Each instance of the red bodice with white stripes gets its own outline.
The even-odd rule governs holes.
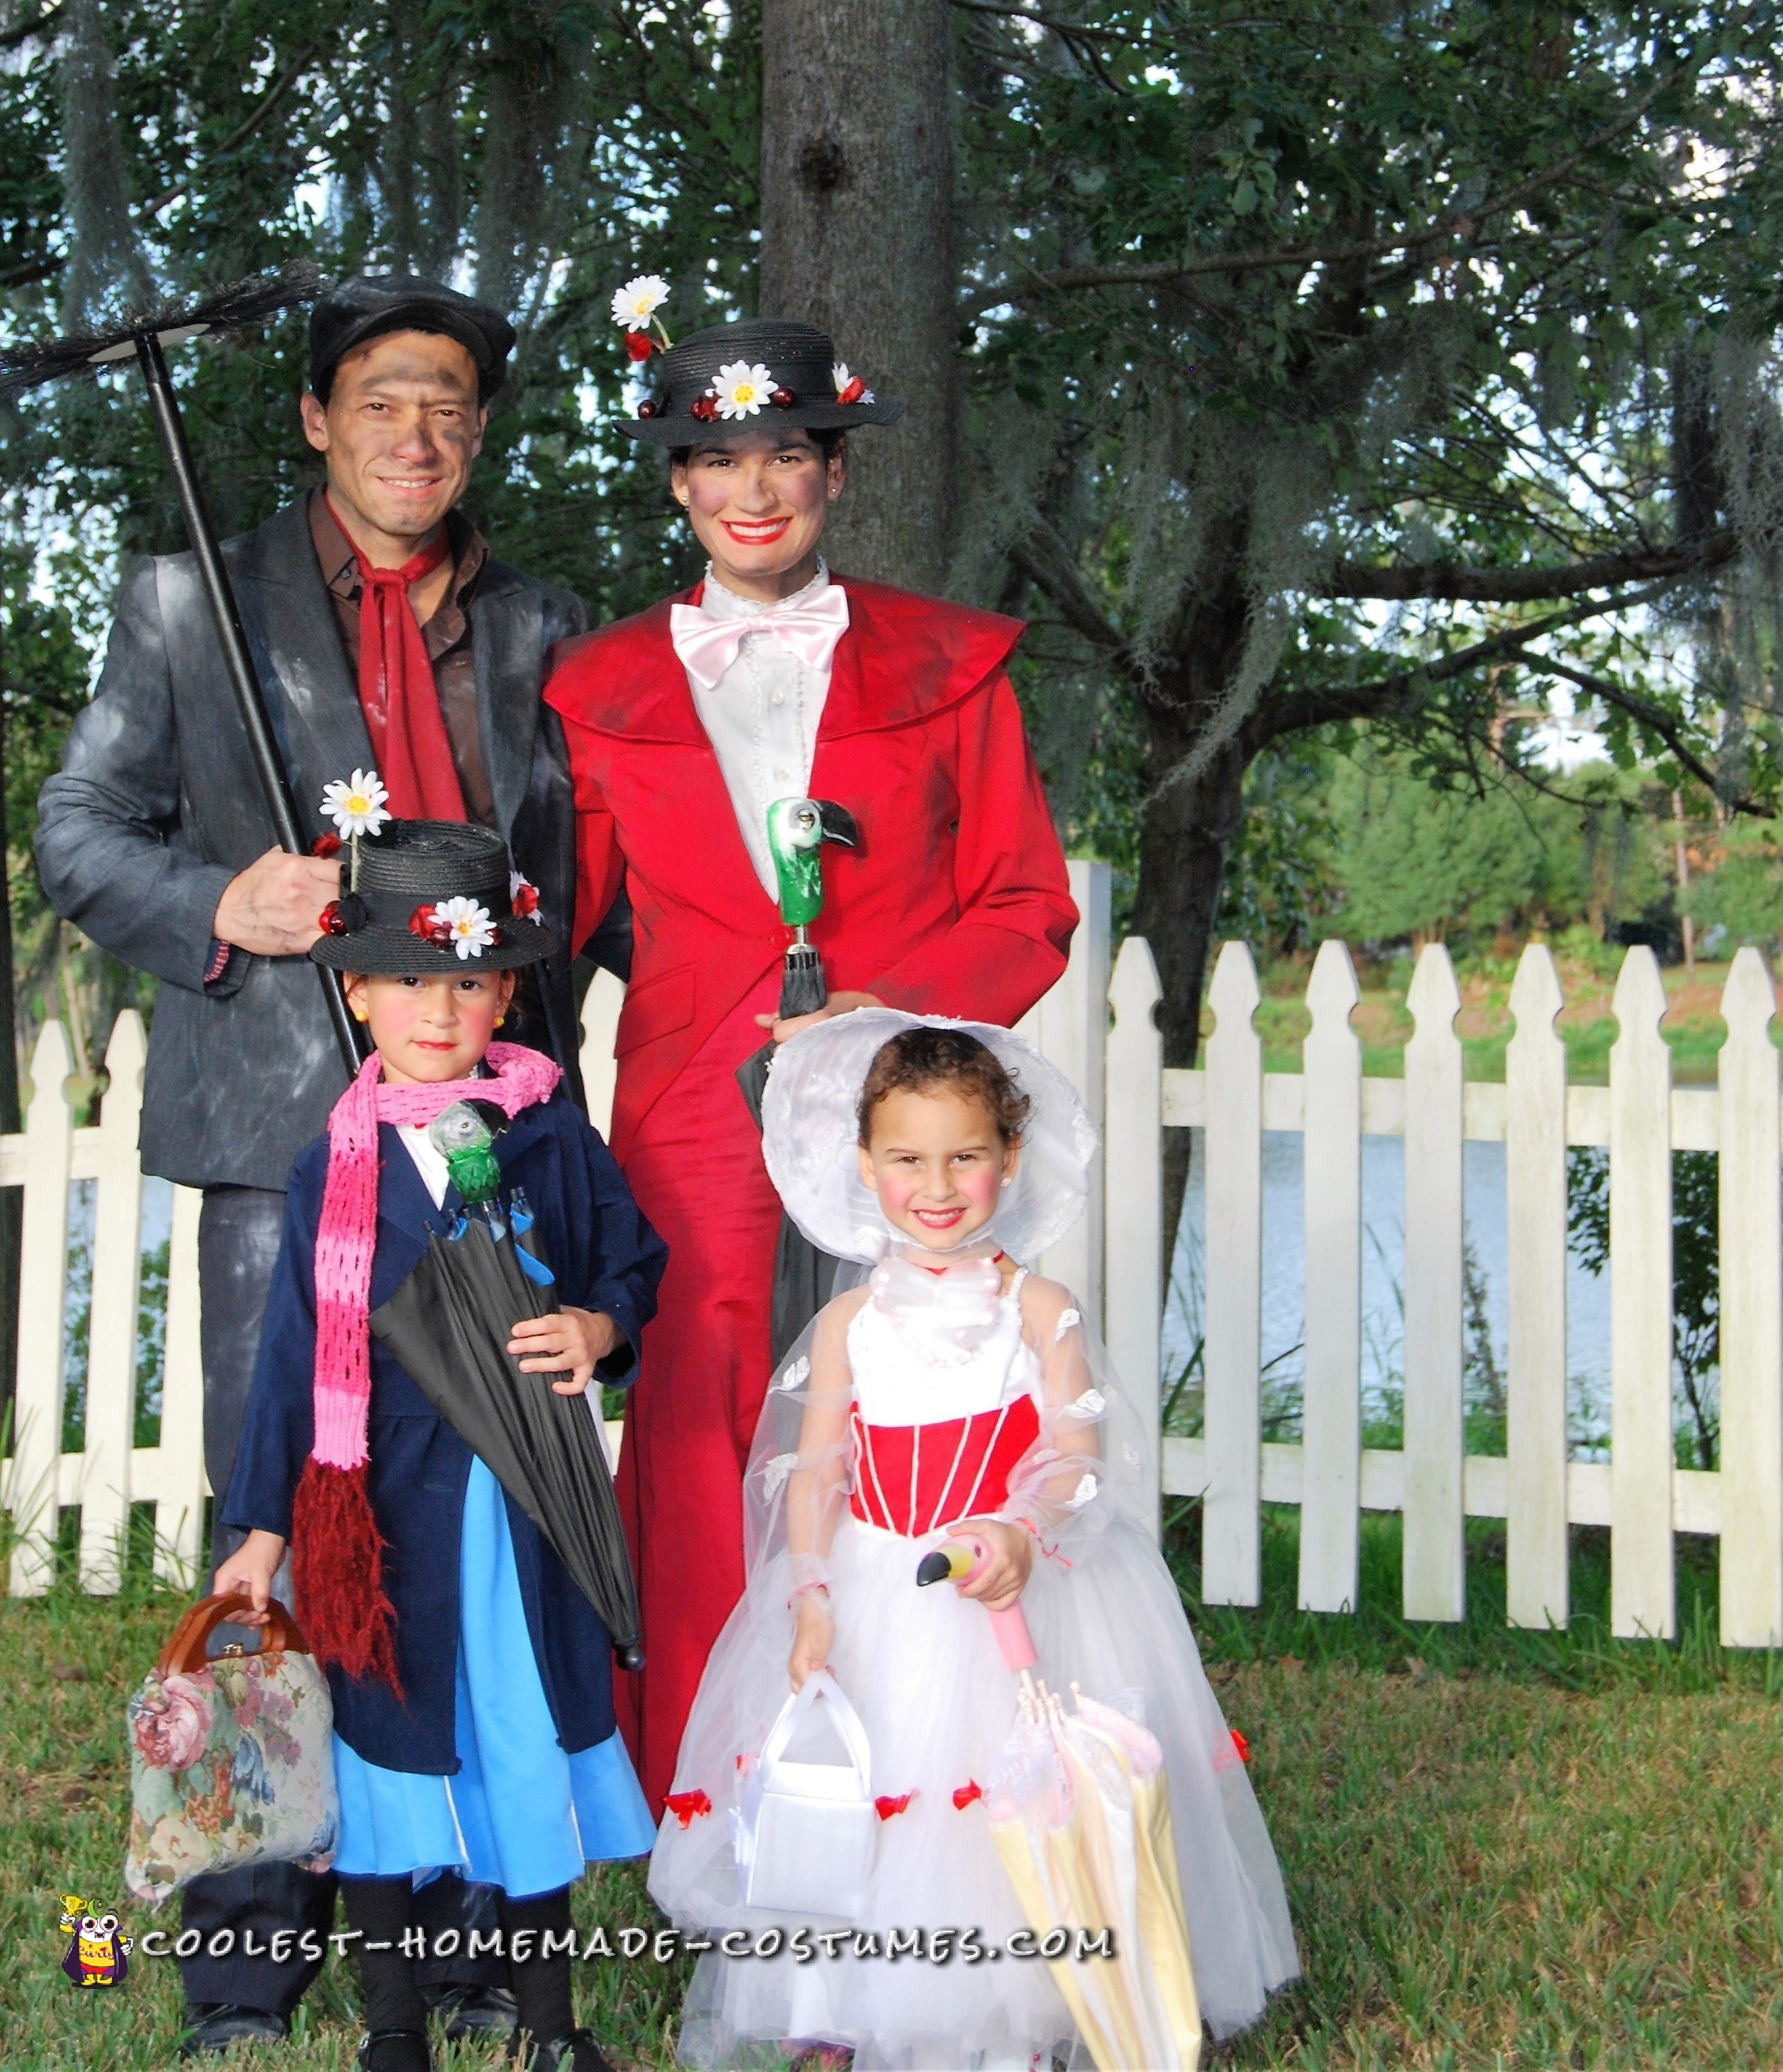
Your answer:
[[[857,1407],[851,1412],[853,1469],[851,1507],[857,1519],[906,1536],[920,1536],[968,1517],[996,1513],[1007,1502],[1010,1474],[1040,1434],[1039,1416],[1033,1397],[1025,1396],[1001,1407],[943,1422],[906,1425],[870,1425],[863,1420]]]
[[[873,1297],[851,1324],[848,1347],[856,1394],[850,1415],[852,1514],[867,1525],[911,1538],[924,1536],[971,1516],[994,1514],[1009,1501],[1012,1476],[1040,1436],[1037,1363],[1021,1338],[1017,1286],[1000,1297],[995,1268],[986,1267],[980,1280],[956,1272],[943,1289],[910,1272],[875,1274]]]

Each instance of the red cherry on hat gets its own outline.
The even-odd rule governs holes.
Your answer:
[[[709,395],[702,394],[693,401],[690,407],[690,413],[695,419],[703,422],[710,422],[717,418],[718,407],[717,399]]]
[[[770,399],[774,406],[784,409],[792,407],[797,400],[794,392],[781,385],[771,392]]]
[[[836,400],[840,404],[848,405],[858,402],[865,395],[865,383],[862,377],[855,375],[838,393]]]
[[[641,401],[639,405],[638,414],[641,420],[652,418],[658,415],[661,406],[656,401],[647,398]]]
[[[328,902],[318,917],[318,927],[323,933],[336,936],[344,935],[348,931],[345,920],[341,913],[339,901]]]
[[[450,947],[452,939],[449,923],[439,919],[437,907],[432,904],[425,902],[413,909],[408,924],[409,932],[419,939],[441,947]]]
[[[343,846],[341,838],[336,833],[323,832],[316,837],[312,845],[311,855],[321,859],[331,859],[339,854]]]
[[[629,359],[635,364],[649,360],[655,348],[647,331],[628,331],[624,337],[625,350]]]

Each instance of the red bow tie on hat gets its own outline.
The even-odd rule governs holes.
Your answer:
[[[702,606],[678,604],[671,608],[671,637],[675,650],[696,687],[704,691],[714,689],[733,663],[744,639],[750,635],[767,634],[819,674],[826,669],[849,618],[846,592],[832,582],[809,598],[787,601],[763,611],[733,619],[720,619],[709,614]]]

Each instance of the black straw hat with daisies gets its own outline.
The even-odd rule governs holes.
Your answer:
[[[340,850],[341,893],[319,918],[323,933],[310,953],[314,960],[343,972],[380,976],[462,976],[517,968],[545,959],[558,948],[558,934],[539,918],[536,891],[511,870],[507,845],[495,832],[475,824],[384,818],[374,828],[368,826]]]
[[[627,353],[636,364],[654,366],[655,386],[635,418],[622,421],[620,429],[634,438],[672,448],[777,425],[815,430],[846,430],[865,424],[890,425],[904,416],[903,401],[876,396],[862,377],[838,361],[832,340],[817,327],[796,322],[757,319],[706,328],[674,343],[655,314],[670,291],[659,277],[641,276],[613,296],[613,315],[625,327]]]

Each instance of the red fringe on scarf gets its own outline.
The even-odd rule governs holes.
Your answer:
[[[382,1556],[386,1544],[378,1531],[367,1489],[365,1463],[349,1470],[326,1466],[312,1457],[307,1459],[294,1498],[292,1536],[293,1581],[299,1618],[319,1663],[335,1664],[355,1680],[375,1675],[403,1697],[393,1647],[394,1610],[383,1588]]]

